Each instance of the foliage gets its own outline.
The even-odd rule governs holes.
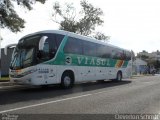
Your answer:
[[[160,61],[159,60],[155,60],[153,63],[153,64],[155,68],[155,69],[159,69],[160,67]]]
[[[149,53],[145,50],[142,50],[143,53]]]
[[[110,36],[107,36],[100,32],[97,32],[95,36],[94,34],[94,38],[96,38],[98,40],[109,40],[110,38]]]
[[[0,81],[3,80],[4,81],[8,81],[9,79],[9,77],[7,75],[6,77],[4,76],[2,77],[1,75],[0,80]]]
[[[83,0],[80,2],[81,8],[81,10],[78,14],[76,10],[76,8],[72,5],[74,4],[67,4],[64,6],[62,7],[57,1],[53,6],[53,11],[54,9],[53,17],[53,21],[59,24],[60,25],[59,29],[62,30],[64,30],[76,33],[83,35],[88,36],[94,33],[96,26],[99,26],[103,24],[104,22],[101,18],[102,14],[103,16],[103,11],[99,8],[95,8],[93,5],[88,3],[87,1]],[[100,40],[102,39],[104,40],[108,40],[109,37],[104,35],[104,34],[99,32],[92,36]],[[57,16],[58,16],[60,20],[57,20]]]
[[[29,10],[30,10],[32,9],[32,5],[36,3],[36,2],[40,2],[44,4],[46,0],[1,0],[0,3],[0,24],[1,22],[0,27],[3,28],[7,28],[13,32],[17,32],[21,31],[22,28],[24,28],[25,21],[20,17],[14,9],[15,9],[13,5],[13,2],[16,2],[17,4],[22,6],[28,9]]]
[[[145,60],[145,61],[149,59],[149,56],[138,54],[137,57],[143,59],[141,60]]]
[[[150,56],[142,55],[141,54],[141,59],[144,60],[148,59],[149,57]]]

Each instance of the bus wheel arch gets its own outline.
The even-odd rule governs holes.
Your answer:
[[[62,75],[61,78],[61,87],[66,89],[67,88],[72,88],[74,84],[75,80],[74,72],[71,70],[65,70]]]

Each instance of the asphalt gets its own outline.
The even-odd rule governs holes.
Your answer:
[[[14,84],[10,83],[10,81],[0,81],[0,85],[1,87],[4,86],[10,86]]]
[[[121,82],[116,83],[111,81],[107,81],[104,83],[99,83],[95,82],[85,83],[75,85],[73,89],[62,89],[58,86],[49,86],[45,88],[39,87],[23,87],[25,86],[18,87],[14,86],[6,89],[0,89],[0,97],[1,95],[0,104],[0,113],[23,114],[35,114],[33,115],[40,114],[44,116],[48,114],[52,115],[56,115],[63,114],[63,116],[68,115],[66,114],[73,115],[88,115],[92,114],[91,118],[96,118],[95,115],[101,115],[130,114],[160,114],[160,75],[154,76],[147,76],[134,78],[125,80]],[[104,116],[99,116],[100,118],[104,118]],[[56,116],[50,116],[52,118]]]

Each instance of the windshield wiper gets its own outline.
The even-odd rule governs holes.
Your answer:
[[[30,56],[29,58],[28,58],[24,60],[22,60],[23,64],[22,62],[22,67],[28,64],[32,63],[32,60]],[[26,63],[24,62],[28,60],[31,59],[30,62]]]

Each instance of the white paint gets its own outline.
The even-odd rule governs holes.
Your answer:
[[[130,67],[129,65],[125,68],[106,67],[101,67],[83,66],[57,65],[52,65],[40,64],[35,66],[34,66],[23,69],[18,73],[20,74],[25,73],[25,72],[33,70],[35,70],[37,71],[27,75],[23,76],[25,77],[17,78],[10,78],[12,82],[24,84],[37,85],[55,84],[57,84],[61,83],[61,77],[65,70],[70,70],[74,71],[75,79],[75,83],[77,82],[81,82],[86,81],[84,82],[91,81],[107,79],[115,79],[118,71],[121,70],[122,72],[123,78],[127,78],[131,75],[129,74],[125,74],[129,72]],[[108,61],[106,59],[105,63],[103,59],[99,59],[102,63],[99,64],[103,65],[104,63],[108,65]],[[44,73],[39,72],[47,69],[50,72]],[[14,74],[15,71],[11,70],[13,71],[10,71],[10,74]],[[85,58],[82,59],[85,60]],[[49,77],[52,76],[54,77]],[[78,58],[77,59],[78,61]],[[39,77],[40,76],[42,77]]]
[[[99,91],[101,92],[94,93],[94,95],[99,94],[105,93],[107,91]]]

